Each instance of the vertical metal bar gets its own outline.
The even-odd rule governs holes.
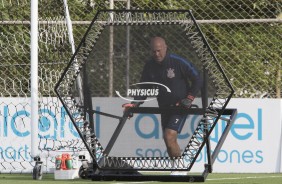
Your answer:
[[[38,122],[39,118],[38,111],[38,63],[38,1],[36,0],[32,0],[31,3],[31,30],[30,34],[31,38],[31,51],[30,49],[31,55],[31,156],[34,157],[38,156],[38,142],[39,144],[38,135]]]
[[[203,80],[202,97],[202,101],[203,109],[206,109],[208,105],[208,84],[207,79],[208,81],[208,75],[206,70],[204,66],[203,67]],[[205,136],[204,139],[207,139],[206,144],[207,155],[208,165],[208,171],[211,172],[212,172],[211,156],[211,152],[210,141],[208,134],[208,124],[207,120],[205,120],[204,127],[205,132]]]
[[[130,27],[128,24],[126,27],[126,91],[128,91],[130,82]],[[127,0],[127,10],[130,10],[130,0]],[[129,22],[130,16],[130,12],[128,12],[127,15],[127,22]]]
[[[114,28],[111,24],[109,27],[109,97],[112,97],[113,95],[113,69],[114,49],[113,45],[114,39]],[[112,0],[110,0],[110,10],[113,10],[114,8],[114,1]],[[114,18],[113,12],[110,12],[110,17],[112,22]]]
[[[281,61],[278,65],[277,70],[276,85],[276,96],[277,98],[281,98],[281,87],[282,89],[281,81],[282,83],[281,78],[281,72],[282,70],[281,65]]]
[[[84,108],[84,113],[86,118],[88,114],[88,116],[90,132],[91,134],[95,133],[94,118],[93,106],[92,101],[91,90],[91,85],[89,85],[88,78],[86,71],[86,67],[83,67],[83,77],[84,81],[83,90],[84,102],[83,100]],[[92,143],[91,145],[92,149],[94,145]],[[94,138],[92,135],[91,138]],[[95,153],[95,150],[94,151]]]

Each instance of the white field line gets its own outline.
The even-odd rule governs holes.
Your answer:
[[[282,176],[257,176],[259,177],[254,176],[252,177],[241,177],[227,178],[221,178],[207,179],[205,179],[210,181],[223,180],[233,180],[248,179],[256,179],[271,178],[282,178]]]
[[[145,182],[127,182],[121,183],[123,182],[115,183],[112,184],[126,184],[124,183],[129,184],[136,184],[149,183],[154,181],[147,181]]]

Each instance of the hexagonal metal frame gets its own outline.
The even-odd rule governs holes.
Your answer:
[[[85,145],[93,161],[93,178],[107,180],[128,180],[130,176],[125,176],[108,175],[106,179],[104,175],[94,174],[97,169],[104,170],[171,170],[171,159],[176,163],[176,170],[181,170],[190,171],[202,149],[205,145],[207,146],[208,162],[205,166],[204,172],[198,179],[194,176],[177,177],[169,178],[160,175],[161,179],[155,175],[151,177],[146,176],[146,178],[133,176],[133,180],[145,181],[143,180],[184,181],[204,181],[208,173],[212,172],[212,165],[225,139],[237,113],[236,109],[225,109],[234,92],[234,90],[203,34],[192,13],[188,10],[102,10],[97,13],[65,70],[62,75],[55,88],[57,94]],[[187,36],[198,55],[204,68],[204,79],[208,74],[216,88],[216,93],[209,105],[206,99],[204,109],[191,109],[186,113],[195,114],[202,114],[203,116],[185,149],[181,157],[176,158],[164,157],[115,157],[107,156],[127,118],[127,113],[122,117],[118,117],[108,114],[105,115],[121,120],[113,136],[106,149],[102,147],[93,130],[89,124],[85,122],[84,112],[90,110],[85,108],[82,103],[83,93],[80,98],[72,96],[72,87],[81,82],[80,72],[87,59],[89,53],[95,46],[100,34],[106,26],[127,25],[166,25],[168,24],[175,24],[183,26]],[[217,146],[212,155],[209,143],[209,137],[219,119],[223,119],[228,122]],[[133,108],[132,112],[145,113],[160,113],[166,110],[176,110],[174,109],[166,109],[141,107],[139,108]],[[203,99],[207,98],[207,94],[203,94]],[[105,113],[94,111],[91,113],[100,113],[105,114]]]

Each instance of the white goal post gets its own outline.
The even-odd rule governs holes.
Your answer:
[[[31,3],[31,30],[30,34],[31,38],[31,72],[30,70],[31,76],[31,156],[33,157],[37,157],[39,153],[38,152],[37,146],[39,142],[38,139],[38,128],[37,130],[38,125],[38,121],[39,117],[38,112],[38,1],[36,0],[32,0]]]

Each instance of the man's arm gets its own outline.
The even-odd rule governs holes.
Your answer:
[[[187,91],[187,95],[191,95],[195,97],[202,87],[203,83],[202,75],[201,74],[197,69],[191,62],[187,61],[187,64],[184,65],[183,68],[184,75],[191,83],[190,89]]]
[[[181,70],[185,78],[191,82],[190,88],[188,89],[186,98],[181,100],[180,104],[186,108],[190,108],[195,97],[200,90],[201,90],[203,83],[202,75],[192,63],[186,60],[182,61]]]

